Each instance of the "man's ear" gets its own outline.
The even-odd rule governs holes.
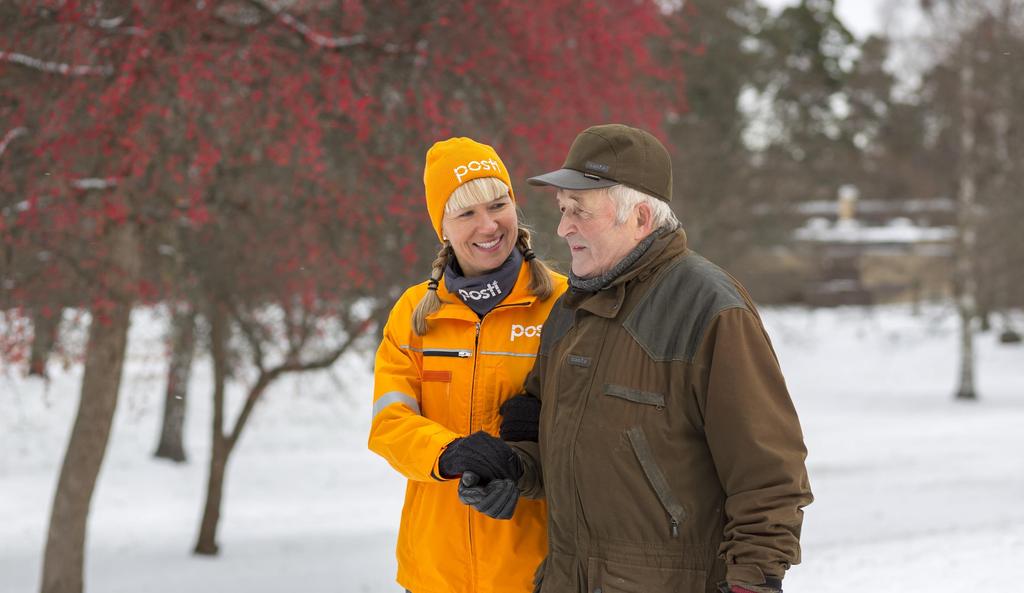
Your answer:
[[[642,239],[648,236],[653,230],[652,226],[653,222],[653,214],[652,210],[648,204],[641,202],[635,209],[634,214],[637,224],[637,238]]]

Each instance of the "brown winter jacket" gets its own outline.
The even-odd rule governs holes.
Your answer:
[[[812,501],[804,462],[806,455],[800,425],[775,355],[752,301],[738,282],[715,265],[687,249],[684,231],[662,231],[640,261],[598,293],[566,292],[546,320],[537,363],[527,380],[526,390],[542,399],[539,443],[516,443],[526,470],[519,487],[528,498],[545,496],[549,507],[549,554],[539,573],[542,593],[712,593],[719,581],[750,585],[779,584],[789,565],[798,563],[802,508]]]

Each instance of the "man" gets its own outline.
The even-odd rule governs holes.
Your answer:
[[[561,169],[529,179],[531,184],[555,187],[562,218],[557,230],[572,252],[570,288],[545,321],[537,363],[527,380],[525,391],[541,400],[538,443],[528,441],[536,400],[520,395],[505,404],[503,433],[521,464],[497,479],[481,484],[472,471],[485,458],[506,462],[510,452],[491,440],[459,444],[450,457],[466,460],[460,498],[483,512],[498,517],[519,496],[546,497],[549,510],[549,554],[538,575],[541,593],[697,592],[770,593],[780,591],[785,571],[800,560],[799,539],[803,507],[812,501],[804,462],[806,453],[799,422],[773,350],[754,305],[744,288],[723,270],[688,249],[685,235],[671,209],[671,160],[665,148],[649,133],[620,124],[590,127],[576,138]]]

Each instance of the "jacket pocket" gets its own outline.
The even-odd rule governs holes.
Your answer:
[[[663,409],[665,405],[665,396],[660,393],[645,391],[614,384],[605,384],[604,389],[605,395],[619,398],[636,403],[655,406],[659,410]]]
[[[657,463],[647,438],[642,428],[634,427],[625,431],[628,437],[638,461],[648,481],[665,511],[669,516],[669,529],[672,537],[678,537],[679,531],[679,526],[685,518],[685,509],[671,490],[667,480]]]
[[[448,370],[433,370],[423,369],[421,379],[421,403],[423,416],[450,428],[450,388],[452,381],[452,372]]]
[[[589,558],[587,573],[588,591],[592,593],[661,593],[696,592],[705,590],[706,573],[704,571],[680,568],[666,568],[629,564],[597,558]]]

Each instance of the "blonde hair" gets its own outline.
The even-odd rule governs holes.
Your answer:
[[[506,196],[511,197],[511,190],[500,179],[493,177],[484,177],[470,180],[456,188],[451,194],[446,202],[444,210],[446,215],[461,209],[492,201]]]
[[[417,305],[412,316],[412,326],[417,335],[425,335],[428,330],[427,317],[440,309],[441,301],[436,291],[445,268],[454,254],[451,243],[445,240],[434,261],[428,283],[428,290]],[[510,195],[509,188],[499,179],[491,177],[472,179],[453,191],[445,206],[445,214]],[[548,299],[554,290],[549,266],[536,257],[532,249],[531,231],[525,224],[519,223],[516,244],[530,268],[531,279],[528,289],[530,293],[542,300]]]

